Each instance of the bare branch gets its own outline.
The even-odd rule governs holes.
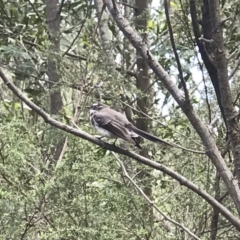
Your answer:
[[[33,10],[36,14],[39,19],[42,20],[42,18],[38,12],[35,8],[33,3],[29,0],[27,0],[29,4],[30,4],[33,9]]]
[[[62,11],[62,10],[65,0],[61,0],[61,1],[58,11],[59,16],[60,15]]]
[[[134,9],[136,11],[139,9],[129,4],[125,3],[121,1],[122,2],[117,2],[117,4],[122,4],[124,6]]]
[[[71,44],[69,45],[67,50],[63,53],[63,56],[65,56],[71,49],[73,45],[79,37],[84,25],[86,21],[85,18],[82,22],[81,26],[79,30],[78,32],[77,30],[77,33]]]
[[[214,40],[212,39],[207,39],[201,36],[200,38],[199,36],[199,41],[201,41],[206,43],[213,44],[214,42]]]
[[[225,23],[226,22],[232,18],[230,17],[223,19],[220,21],[220,26],[223,26]]]

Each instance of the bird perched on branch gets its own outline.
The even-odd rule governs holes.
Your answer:
[[[120,138],[132,144],[140,149],[142,149],[138,143],[136,139],[139,136],[156,143],[165,144],[171,146],[172,145],[159,138],[152,135],[136,127],[130,122],[128,120],[125,115],[117,111],[102,103],[95,103],[88,107],[89,108],[91,125],[104,137],[114,139]]]

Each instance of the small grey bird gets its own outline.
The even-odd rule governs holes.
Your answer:
[[[144,131],[139,129],[129,122],[124,114],[120,113],[106,105],[101,103],[94,103],[89,107],[90,116],[90,120],[92,125],[101,135],[105,137],[114,139],[121,138],[130,143],[134,145],[140,149],[142,149],[138,143],[136,139],[139,135],[140,136],[151,141],[172,146],[171,144],[164,141]]]

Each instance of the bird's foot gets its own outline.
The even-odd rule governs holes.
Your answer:
[[[116,146],[116,144],[115,144],[117,140],[116,138],[112,144],[114,146]]]
[[[102,140],[103,137],[104,139],[104,136],[100,136],[99,135],[95,136],[97,139]]]

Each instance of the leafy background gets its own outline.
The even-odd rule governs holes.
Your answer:
[[[123,174],[119,165],[111,153],[80,139],[49,126],[37,115],[8,90],[4,83],[0,81],[0,213],[0,239],[192,239],[189,235],[174,225],[164,220],[144,199]],[[89,123],[89,118],[86,106],[101,99],[119,111],[124,109],[133,122],[141,120],[148,126],[148,130],[164,139],[191,149],[202,150],[200,139],[159,79],[149,70],[148,75],[150,91],[145,92],[138,86],[136,78],[140,71],[136,66],[137,55],[135,51],[106,12],[101,13],[97,11],[99,1],[78,1],[72,0],[57,2],[61,11],[59,19],[59,28],[51,29],[50,23],[56,21],[54,13],[51,20],[45,15],[52,1],[30,0],[0,0],[0,63],[11,80],[35,103],[55,118],[70,125],[72,118],[82,130],[95,134]],[[210,124],[214,118],[219,119],[213,129],[213,133],[219,148],[223,147],[226,130],[220,114],[213,88],[195,43],[189,10],[189,1],[182,0],[167,2],[177,50],[179,55],[185,80],[195,109],[206,124]],[[198,196],[165,174],[149,168],[124,157],[120,157],[132,178],[165,214],[185,226],[202,239],[211,239],[213,208]],[[144,141],[142,144],[150,157],[179,173],[214,196],[220,192],[223,196],[222,203],[235,213],[233,205],[221,180],[216,188],[218,177],[215,169],[206,156],[185,152],[179,149],[171,149]],[[170,40],[163,3],[149,2],[143,14],[146,24],[143,29],[139,28],[134,8],[127,5],[138,7],[139,1],[128,0],[119,5],[124,15],[138,30],[141,35],[147,34],[147,42],[153,54],[173,78],[176,84],[181,88],[177,67]],[[224,24],[224,38],[228,56],[229,72],[233,71],[239,64],[239,2],[234,0],[221,1],[221,11],[225,18],[232,18]],[[216,239],[238,239],[239,235],[237,231],[226,219],[219,215],[217,234]],[[239,72],[236,68],[235,74],[231,81],[231,89],[237,104],[239,95]],[[139,116],[138,100],[148,98],[147,112]],[[199,19],[201,15],[201,1],[196,1]],[[232,169],[231,153],[225,159]],[[52,77],[51,71],[59,76]],[[53,35],[54,30],[60,35]],[[101,29],[106,35],[104,39]],[[118,144],[125,147],[120,141]]]

